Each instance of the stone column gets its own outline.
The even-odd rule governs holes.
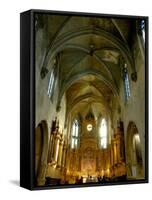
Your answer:
[[[51,134],[50,138],[49,149],[48,162],[51,163],[53,158],[53,154],[54,142],[54,134]]]
[[[120,137],[118,135],[117,142],[117,162],[119,163],[121,159],[120,158]]]
[[[40,186],[44,186],[45,184],[45,180],[46,182],[45,177],[47,166],[47,165],[43,163],[40,163],[39,169],[39,173],[37,179],[37,185]]]
[[[59,143],[59,149],[58,153],[57,166],[58,167],[60,168],[61,166],[62,156],[63,144],[63,140],[61,136]]]
[[[117,144],[115,140],[114,143],[114,164],[117,164]]]
[[[65,163],[66,149],[66,144],[64,143],[63,147],[62,160],[61,165],[63,169],[65,167]]]
[[[64,167],[69,170],[70,168],[70,158],[71,154],[70,147],[69,145],[66,149],[64,161]]]
[[[121,136],[120,144],[121,150],[121,159],[124,163],[125,161],[125,147],[124,140]]]
[[[110,161],[111,161],[110,163],[111,167],[110,165],[111,173],[112,177],[114,172],[113,171],[114,162],[113,159],[113,144],[112,142],[110,151],[111,157],[110,155],[111,159]]]
[[[58,133],[57,133],[55,137],[54,145],[54,149],[52,150],[54,150],[53,161],[57,162],[58,152],[59,145],[58,147],[59,143],[59,141],[60,137]]]
[[[98,151],[96,151],[96,171],[100,170],[99,169],[99,164],[98,166],[99,160]]]
[[[113,165],[113,143],[111,146],[111,168]]]
[[[81,171],[81,155],[79,155],[79,167],[78,171]]]

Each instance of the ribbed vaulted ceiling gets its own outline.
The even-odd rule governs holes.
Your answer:
[[[48,22],[46,26],[48,34],[49,41],[47,55],[45,59],[44,66],[51,70],[51,60],[55,58],[58,54],[59,59],[60,75],[60,84],[59,105],[64,94],[66,93],[68,114],[72,114],[75,115],[80,112],[83,117],[91,107],[96,117],[101,114],[110,112],[111,101],[114,96],[116,99],[119,94],[121,75],[122,72],[120,64],[121,57],[127,63],[131,70],[134,70],[133,65],[131,52],[129,47],[130,31],[132,26],[133,20],[125,19],[122,20],[118,18],[113,19],[104,17],[72,16],[63,16],[53,15],[49,16],[44,14],[44,18],[47,18]]]

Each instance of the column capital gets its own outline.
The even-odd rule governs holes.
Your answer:
[[[48,69],[44,67],[42,67],[40,74],[42,79],[44,79],[47,73],[48,73]]]
[[[133,72],[131,75],[131,80],[135,82],[137,81],[137,72]]]
[[[61,108],[61,106],[59,105],[56,106],[56,111],[59,112],[60,112]]]

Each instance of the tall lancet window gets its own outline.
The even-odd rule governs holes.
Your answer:
[[[140,25],[141,32],[144,43],[145,41],[145,21],[143,20],[141,20]]]
[[[131,94],[130,91],[129,77],[128,74],[127,64],[125,64],[123,69],[123,73],[124,87],[125,96],[125,100],[126,102],[129,98]]]
[[[55,68],[53,68],[53,70],[51,72],[49,81],[47,95],[48,93],[49,98],[52,98],[53,92],[55,81]]]
[[[73,149],[77,148],[78,144],[78,140],[79,130],[79,125],[77,120],[74,120],[73,124],[72,125],[72,131],[71,146],[72,150]]]
[[[100,140],[99,143],[100,141],[100,146],[102,149],[106,149],[107,147],[107,123],[105,119],[106,118],[103,118],[100,125],[99,132],[99,136]]]

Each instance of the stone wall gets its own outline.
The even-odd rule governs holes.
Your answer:
[[[60,129],[64,130],[65,117],[66,107],[66,103],[65,94],[63,97],[61,101],[61,109],[59,113],[58,113],[56,109],[59,92],[59,80],[58,82],[59,76],[57,73],[53,95],[53,100],[48,97],[47,93],[48,87],[51,71],[53,67],[53,60],[50,64],[49,67],[48,72],[44,78],[41,77],[41,72],[43,65],[44,58],[46,53],[46,49],[48,42],[48,41],[45,29],[38,29],[37,33],[36,34],[36,64],[35,68],[36,72],[36,86],[35,90],[36,94],[36,110],[35,108],[36,114],[36,118],[35,127],[37,127],[37,126],[41,120],[45,119],[47,122],[50,129],[51,127],[51,123],[55,118],[57,115],[60,125]]]
[[[120,91],[119,95],[120,99],[120,106],[116,99],[113,100],[113,115],[112,113],[113,119],[113,123],[114,129],[117,125],[117,120],[121,119],[122,120],[124,124],[125,143],[126,145],[127,135],[127,129],[130,121],[135,123],[139,133],[141,143],[143,163],[144,165],[145,157],[145,63],[140,46],[139,42],[140,42],[136,36],[136,38],[132,47],[135,62],[135,66],[137,73],[137,81],[135,82],[131,80],[131,71],[129,70],[128,69],[131,94],[131,95],[126,103],[125,101],[124,90],[124,86],[123,79],[120,86]],[[121,109],[119,110],[119,105]]]

